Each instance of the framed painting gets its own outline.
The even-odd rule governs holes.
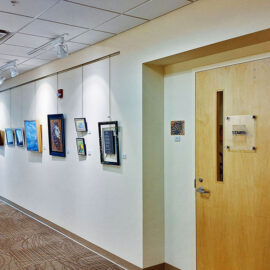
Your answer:
[[[88,129],[87,126],[86,118],[74,118],[76,131],[79,132],[87,132]]]
[[[42,127],[39,122],[40,121],[34,120],[25,120],[24,122],[25,130],[25,134],[27,149],[29,151],[42,153]]]
[[[17,146],[22,147],[24,147],[24,143],[25,141],[24,137],[24,133],[23,129],[19,128],[16,128],[15,131],[15,137]]]
[[[48,129],[49,143],[49,147],[50,155],[55,156],[65,157],[66,155],[65,142],[65,132],[64,115],[62,114],[54,114],[52,115],[48,115]]]
[[[78,155],[82,156],[86,156],[86,147],[84,138],[76,138],[76,142]]]
[[[6,137],[7,145],[12,145],[16,144],[14,142],[14,133],[13,129],[9,128],[7,128],[5,129]]]
[[[120,166],[119,142],[118,135],[118,121],[111,121],[107,122],[98,122],[99,132],[100,154],[101,163],[107,165],[111,165]]]
[[[171,135],[185,135],[185,121],[171,121]]]
[[[2,130],[0,130],[0,146],[3,146],[5,142],[5,132]]]

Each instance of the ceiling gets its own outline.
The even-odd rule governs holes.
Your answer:
[[[24,72],[45,64],[57,58],[55,49],[45,50],[41,51],[30,56],[28,52],[35,48],[40,46],[59,35],[66,34],[65,38],[69,49],[69,53],[72,53],[134,27],[196,1],[197,0],[19,0],[15,1],[5,0],[1,0],[0,11],[0,30],[11,32],[11,35],[6,39],[0,42],[0,67],[11,60],[17,60],[18,69],[20,73]],[[9,77],[8,71],[3,76]]]

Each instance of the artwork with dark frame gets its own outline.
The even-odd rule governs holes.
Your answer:
[[[0,146],[3,146],[5,143],[5,132],[2,130],[0,130]]]
[[[120,157],[119,148],[118,127],[118,121],[110,121],[106,122],[98,122],[99,132],[100,154],[101,163],[107,165],[111,165],[120,166]]]
[[[86,156],[86,147],[84,138],[76,138],[76,142],[78,155],[82,156]]]
[[[9,128],[7,128],[5,129],[6,137],[7,145],[11,145],[11,146],[15,144],[14,139],[14,133],[13,129]]]
[[[74,118],[76,131],[79,132],[87,132],[88,130],[87,125],[86,118]]]
[[[24,147],[25,140],[24,136],[24,132],[23,129],[19,128],[15,128],[15,134],[16,142],[17,146],[22,147]]]
[[[55,156],[64,157],[66,156],[65,141],[65,132],[64,115],[62,114],[54,114],[52,115],[48,115],[48,129],[49,145],[49,149],[50,155]]]

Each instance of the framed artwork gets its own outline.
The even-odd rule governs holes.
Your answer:
[[[185,121],[171,121],[171,135],[185,135]]]
[[[111,121],[107,122],[98,122],[99,132],[100,154],[101,164],[121,166],[120,165],[119,142],[118,135],[118,121]]]
[[[88,129],[87,126],[86,118],[74,118],[76,130],[78,132],[87,132]]]
[[[48,129],[49,143],[49,147],[50,155],[55,156],[65,157],[66,155],[65,142],[65,134],[64,115],[62,114],[54,114],[52,115],[48,115]]]
[[[86,156],[86,147],[84,138],[76,138],[76,142],[78,155],[85,156]]]
[[[9,128],[6,128],[5,130],[6,136],[7,145],[14,145],[14,133],[13,129]]]
[[[15,130],[15,134],[16,142],[17,146],[22,147],[24,147],[24,133],[23,129],[17,128]]]
[[[25,133],[27,149],[28,151],[37,152],[42,152],[42,127],[39,122],[40,121],[34,120],[25,120],[24,123],[25,129]]]
[[[2,130],[0,130],[0,146],[3,146],[5,142],[5,132]]]

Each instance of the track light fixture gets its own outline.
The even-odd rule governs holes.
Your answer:
[[[64,39],[66,34],[64,34],[62,35],[57,37],[42,45],[28,52],[28,55],[31,55],[35,53],[39,52],[43,50],[48,50],[54,47],[57,49],[57,56],[58,58],[62,58],[68,56],[68,48],[66,44],[65,43],[65,39]]]
[[[13,60],[6,63],[6,64],[0,67],[0,71],[4,71],[9,70],[10,74],[12,78],[17,76],[19,74],[16,63],[16,60]],[[2,84],[3,82],[5,80],[2,80]],[[3,76],[2,78],[4,78]]]
[[[6,78],[3,76],[1,76],[0,79],[0,85],[2,85]]]

